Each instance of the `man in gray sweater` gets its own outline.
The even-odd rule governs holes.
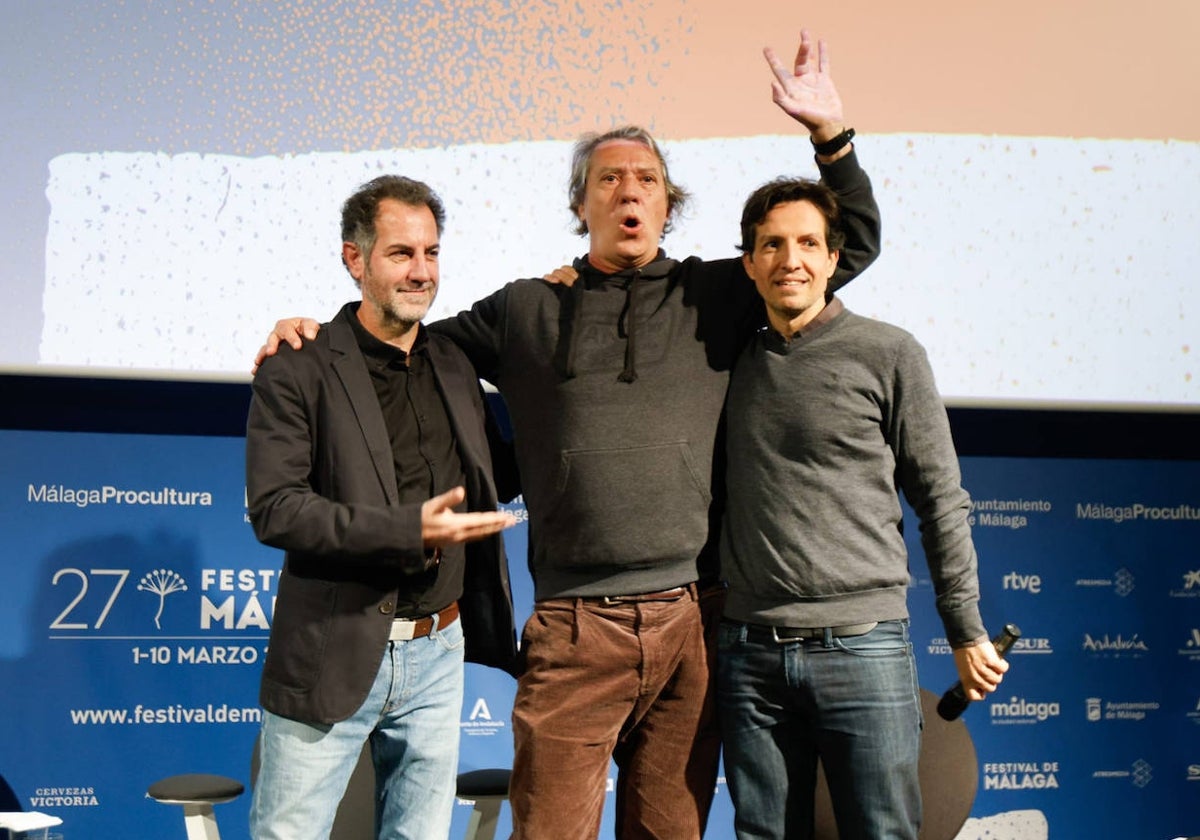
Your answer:
[[[739,358],[730,384],[727,414],[728,497],[719,558],[729,589],[719,633],[718,704],[725,747],[725,764],[739,840],[812,837],[817,758],[823,762],[842,838],[916,838],[921,816],[917,769],[921,722],[914,657],[908,635],[908,559],[902,535],[899,487],[916,513],[942,619],[963,686],[974,700],[995,689],[1008,665],[995,652],[980,617],[976,556],[968,524],[969,498],[962,486],[948,421],[924,350],[905,330],[846,311],[830,285],[844,241],[838,197],[823,184],[801,179],[782,179],[760,187],[746,202],[742,219],[743,265],[765,303],[769,326],[758,332]]]
[[[610,761],[617,762],[617,837],[699,840],[714,793],[720,744],[711,687],[719,590],[710,523],[719,516],[711,484],[718,427],[733,362],[763,310],[738,260],[669,259],[659,245],[687,194],[670,179],[660,148],[645,129],[626,127],[582,139],[574,151],[569,204],[589,242],[586,256],[576,261],[579,282],[562,286],[531,278],[510,283],[456,317],[429,326],[464,350],[481,377],[496,385],[509,407],[529,523],[529,562],[537,602],[521,638],[526,667],[520,677],[513,712],[515,751],[510,797],[518,840],[589,840],[599,833]],[[822,176],[843,201],[851,238],[832,284],[847,283],[878,254],[879,218],[869,181],[858,165],[824,52],[804,33],[793,65],[767,51],[775,102],[809,131]],[[311,337],[315,322],[280,321],[270,342]]]

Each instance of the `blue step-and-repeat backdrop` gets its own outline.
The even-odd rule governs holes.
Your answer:
[[[236,433],[248,389],[225,386],[226,416],[205,424],[211,407],[172,398],[132,425],[121,419],[138,405],[82,404],[6,415],[0,434],[0,593],[0,770],[27,809],[60,816],[64,839],[183,837],[181,811],[144,797],[157,778],[184,772],[218,773],[249,781],[250,755],[259,720],[257,686],[273,610],[280,554],[256,543],[245,515],[242,439]],[[1200,833],[1200,467],[1197,416],[1118,418],[1110,424],[1058,419],[1065,456],[1050,443],[1012,445],[1005,437],[1038,428],[1039,415],[1029,411],[995,415],[961,452],[965,483],[973,499],[985,618],[992,629],[1010,621],[1023,629],[1002,691],[964,713],[978,753],[978,794],[962,840],[1044,840],[1048,838],[1168,838]],[[463,770],[510,764],[512,678],[469,665],[461,722]],[[932,588],[911,522],[913,635],[923,685],[939,693],[954,680],[953,661],[932,605]],[[523,621],[531,604],[523,524],[508,533],[518,619]],[[248,795],[216,809],[223,837],[245,837]],[[732,838],[731,805],[721,780],[707,837]],[[471,808],[463,802],[456,810],[454,836],[461,836]],[[69,379],[48,388],[73,394]],[[166,418],[151,431],[156,411]]]

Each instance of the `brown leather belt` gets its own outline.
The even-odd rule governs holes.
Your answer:
[[[398,618],[393,620],[389,636],[389,641],[402,641],[426,637],[434,630],[434,615],[417,618]],[[456,600],[436,614],[438,628],[444,628],[459,618],[459,608]]]

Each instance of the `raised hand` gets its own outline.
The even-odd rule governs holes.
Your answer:
[[[842,102],[829,72],[829,60],[825,42],[819,40],[814,51],[809,31],[801,30],[801,39],[793,67],[789,68],[770,47],[764,48],[764,55],[775,77],[772,83],[773,100],[784,111],[807,127],[817,143],[829,140],[845,128]]]

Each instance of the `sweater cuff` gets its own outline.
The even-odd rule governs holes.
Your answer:
[[[949,644],[954,649],[970,647],[989,639],[976,602],[942,614],[941,616]]]
[[[848,154],[832,163],[826,164],[817,162],[822,182],[831,189],[838,193],[844,193],[858,187],[867,182],[867,178],[858,161],[856,150],[852,149]]]

